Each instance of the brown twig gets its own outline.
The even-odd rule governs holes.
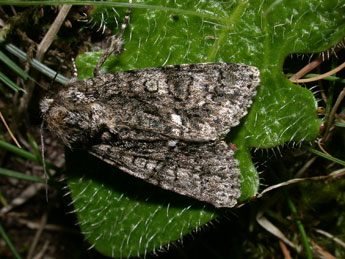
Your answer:
[[[33,256],[33,254],[40,238],[45,226],[47,222],[47,218],[48,218],[47,212],[45,212],[42,216],[41,218],[40,227],[37,231],[30,247],[28,254],[26,258],[29,259],[31,259]]]
[[[313,157],[305,163],[301,169],[295,174],[296,179],[297,178],[301,177],[304,173],[314,162],[314,161],[319,157],[315,156]]]
[[[325,104],[329,103],[328,102],[328,98],[325,91],[321,80],[319,83],[319,85],[321,97]]]
[[[338,72],[344,68],[345,68],[345,62],[344,62],[336,68],[328,72],[323,74],[316,77],[303,79],[295,79],[294,77],[296,74],[288,79],[293,83],[305,83],[317,81],[332,75]],[[307,64],[306,68],[308,66]]]
[[[345,96],[345,88],[343,88],[343,89],[340,93],[331,111],[326,125],[328,126],[326,128],[324,134],[321,141],[323,143],[327,141],[328,135],[333,124],[332,123],[336,114],[336,112],[338,108]]]
[[[295,74],[292,76],[290,78],[291,81],[299,79],[308,73],[313,70],[317,67],[323,62],[328,60],[332,55],[344,47],[342,46],[344,45],[338,44],[333,48],[331,48],[333,51],[333,53],[332,53],[325,58],[320,56],[321,57],[317,58],[308,64]],[[341,40],[344,41],[344,38]]]
[[[341,170],[337,170],[328,175],[324,176],[319,176],[303,178],[296,178],[280,183],[269,187],[265,189],[259,194],[255,197],[257,198],[260,198],[266,193],[275,189],[292,184],[308,180],[312,180],[316,181],[332,178],[340,177],[345,175],[345,169],[339,169]]]
[[[331,157],[333,156],[327,152],[323,147],[321,142],[322,140],[323,139],[319,139],[317,143],[318,145],[318,146],[322,152],[330,156]]]
[[[326,251],[321,247],[318,245],[314,243],[316,242],[312,242],[312,247],[314,251],[315,252],[319,254],[320,255],[322,255],[318,257],[320,258],[331,259],[335,259],[337,258],[333,256],[333,255]]]
[[[18,148],[21,148],[21,146],[17,140],[8,126],[5,119],[4,118],[0,110],[0,117],[7,130],[11,137],[13,141],[14,141]]]
[[[53,41],[64,20],[68,13],[71,7],[71,5],[63,5],[53,23],[50,27],[48,31],[40,43],[37,48],[36,57],[37,60],[41,62],[43,59],[45,53]],[[20,105],[19,114],[23,114],[24,111],[26,111],[30,100],[31,100],[32,94],[34,90],[35,82],[33,81],[29,81],[29,82],[25,88],[26,92],[23,96],[21,100]]]
[[[323,230],[319,229],[315,229],[316,232],[329,238],[341,246],[345,249],[345,242],[331,234]]]
[[[298,79],[302,77],[308,73],[313,70],[320,65],[323,61],[324,60],[320,57],[319,57],[308,64],[295,74],[288,79],[293,82],[293,81]]]
[[[288,239],[281,230],[272,223],[264,216],[264,212],[263,210],[259,210],[256,216],[256,220],[258,224],[273,235],[280,239],[282,241],[289,246],[294,249],[299,253],[300,252],[300,248],[296,246],[293,242]]]
[[[44,185],[40,183],[34,183],[29,186],[18,196],[11,201],[6,207],[2,207],[0,211],[0,214],[5,214],[7,213],[14,208],[19,206],[23,204],[29,199],[35,195],[36,195],[37,192],[44,187]]]
[[[52,43],[68,13],[72,6],[73,5],[63,5],[53,23],[38,46],[37,50],[36,59],[40,62],[43,58],[44,53],[45,53]]]
[[[26,215],[19,215],[19,217],[13,213],[8,213],[7,216],[12,218],[17,217],[16,220],[17,223],[21,224],[30,229],[35,230],[39,229],[41,225],[40,223],[32,221],[22,218],[20,217],[26,217]],[[81,233],[77,230],[65,227],[59,226],[61,225],[50,224],[46,224],[44,227],[45,230],[48,231],[66,233],[79,235]]]
[[[43,247],[42,248],[33,258],[34,259],[38,259],[45,258],[44,256],[49,247],[50,241],[48,240],[47,239],[44,243]]]
[[[340,122],[345,123],[345,119],[344,119],[340,116],[337,114],[335,114],[335,118]]]
[[[284,255],[284,258],[287,259],[291,259],[291,257],[290,253],[285,244],[282,240],[279,240],[279,244]]]

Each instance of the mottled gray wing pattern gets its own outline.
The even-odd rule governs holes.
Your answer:
[[[132,141],[126,141],[125,143],[107,144],[103,144],[95,145],[90,148],[90,153],[130,174],[143,179],[148,182],[168,190],[174,191],[180,194],[213,204],[216,207],[232,207],[236,205],[237,201],[241,194],[240,187],[238,163],[234,157],[234,153],[224,141],[217,141],[203,144],[179,142],[177,143],[169,143],[169,141],[142,142]]]
[[[91,79],[71,83],[57,94],[54,99],[46,98],[41,104],[41,109],[50,130],[59,136],[65,144],[71,147],[75,146],[88,148],[89,152],[129,173],[161,187],[211,203],[217,207],[233,207],[240,194],[239,171],[237,162],[232,151],[220,139],[226,135],[231,128],[239,124],[239,120],[246,114],[256,92],[256,88],[260,81],[259,69],[242,64],[222,63],[205,63],[199,64],[179,65],[128,71],[102,75]]]
[[[207,63],[203,64],[195,64],[172,66],[118,73],[109,75],[108,81],[122,82],[118,86],[121,91],[121,103],[113,98],[109,104],[113,107],[120,104],[121,114],[121,120],[128,127],[151,131],[174,138],[190,141],[206,141],[218,139],[225,136],[231,128],[239,124],[239,120],[246,114],[256,92],[256,87],[259,82],[259,72],[257,68],[239,64],[217,63]],[[107,91],[104,96],[110,96]],[[102,87],[105,91],[108,87]]]
[[[69,143],[79,141],[75,136],[65,136],[71,125],[61,125],[65,121],[72,122],[85,132],[77,137],[88,139],[98,133],[101,128],[107,128],[114,134],[119,134],[129,128],[144,131],[149,131],[173,138],[189,141],[210,141],[225,137],[232,127],[238,125],[241,118],[246,115],[256,93],[256,88],[260,81],[260,74],[257,68],[242,64],[226,63],[202,63],[161,67],[106,74],[98,77],[72,83],[65,89],[58,93],[48,111],[49,120],[60,125],[55,132],[63,138],[68,138],[65,142]],[[60,114],[64,114],[65,118],[61,119]],[[58,129],[63,129],[60,135]]]

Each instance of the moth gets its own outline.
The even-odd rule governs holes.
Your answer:
[[[232,128],[239,124],[241,118],[246,115],[256,93],[256,89],[260,82],[260,72],[256,67],[235,63],[201,63],[199,64],[186,64],[134,70],[101,75],[89,79],[72,82],[56,94],[54,98],[48,97],[41,102],[41,111],[49,129],[54,133],[70,148],[84,148],[100,159],[150,183],[171,191],[213,204],[216,207],[234,207],[241,194],[240,185],[240,171],[232,149],[223,140]]]

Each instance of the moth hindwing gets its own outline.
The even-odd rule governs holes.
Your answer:
[[[65,144],[70,147],[76,146],[85,148],[92,154],[130,174],[145,180],[160,187],[210,203],[217,207],[234,207],[241,193],[240,188],[238,161],[234,158],[234,153],[223,140],[231,128],[239,124],[241,118],[246,115],[256,93],[256,88],[260,82],[260,74],[258,68],[236,63],[199,63],[142,69],[101,75],[97,77],[71,83],[57,93],[54,98],[47,98],[42,101],[41,108],[49,129],[60,137]]]

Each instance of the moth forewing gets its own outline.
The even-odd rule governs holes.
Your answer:
[[[233,127],[239,124],[241,118],[246,115],[256,93],[256,89],[261,80],[258,68],[236,63],[200,63],[168,66],[127,71],[103,75],[69,84],[53,98],[46,99],[40,107],[50,130],[58,135],[66,145],[72,147],[76,145],[85,148],[92,154],[126,172],[163,188],[210,203],[217,207],[234,207],[240,194],[239,172],[238,163],[234,156],[234,152],[222,140]]]

